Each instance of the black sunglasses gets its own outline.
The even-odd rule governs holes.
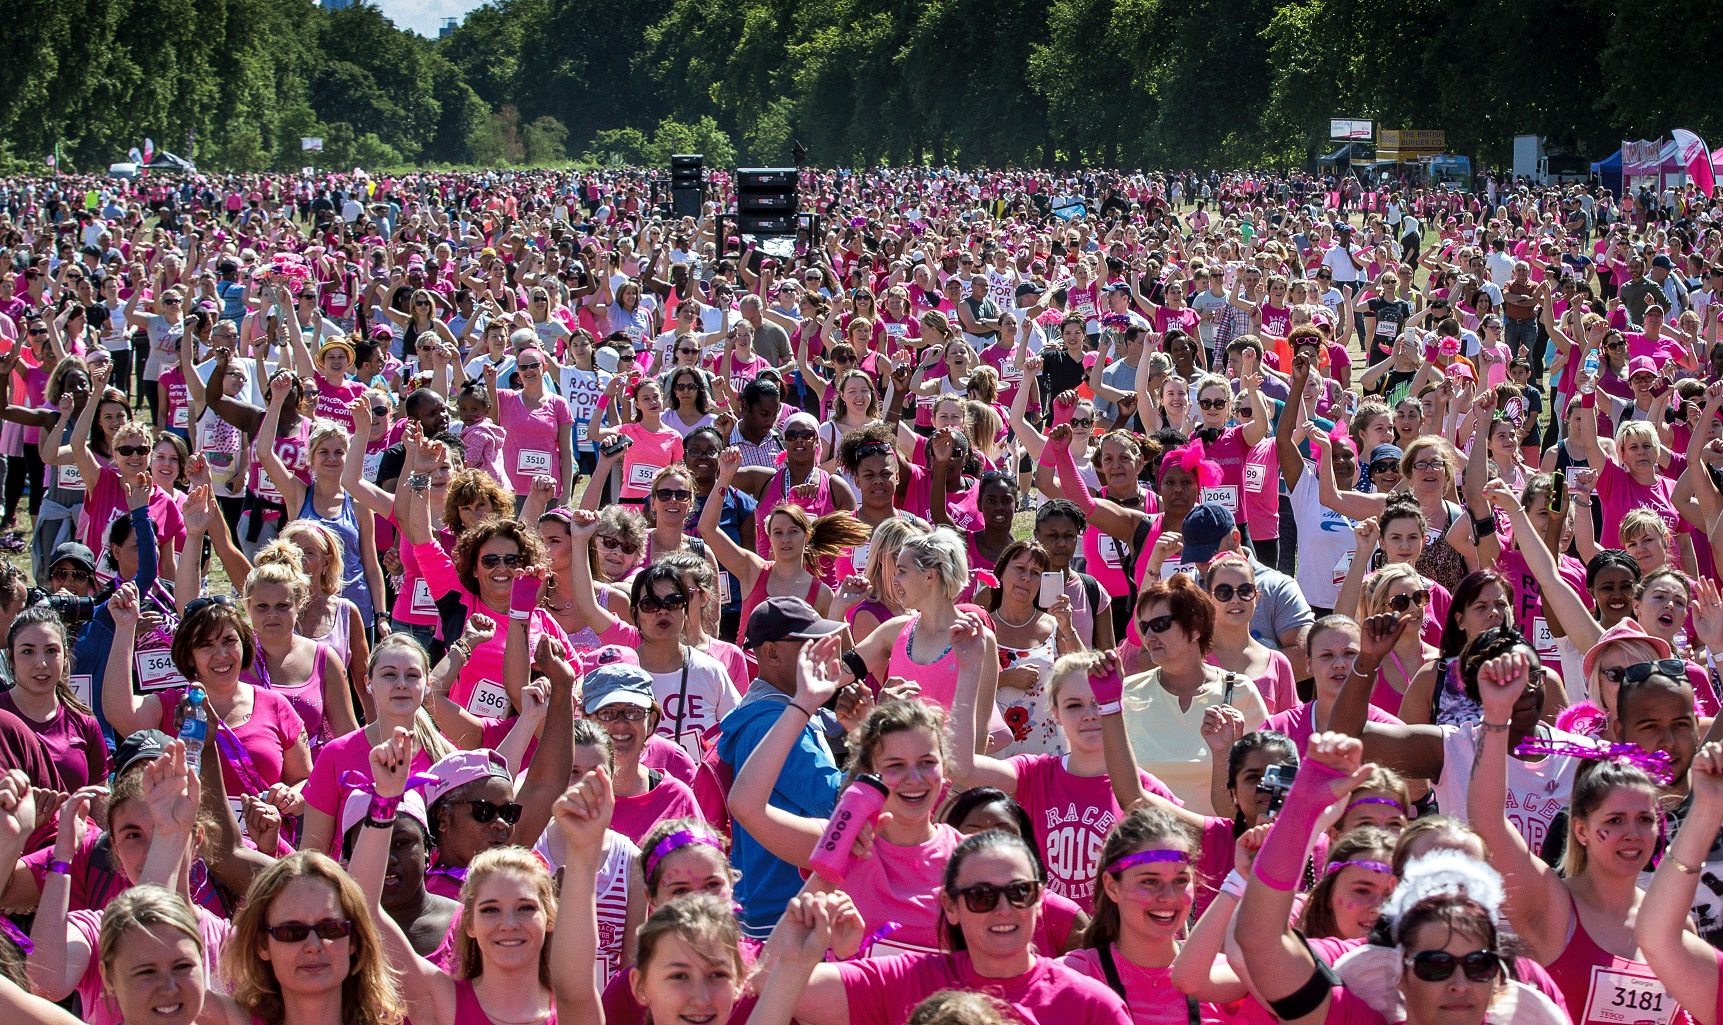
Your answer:
[[[783,435],[786,441],[806,441],[815,439],[817,436],[817,432],[804,429],[793,430],[785,431]]]
[[[1372,475],[1387,473],[1398,472],[1400,465],[1399,460],[1389,459],[1384,459],[1369,464],[1369,470]]]
[[[495,569],[499,564],[511,569],[523,565],[524,561],[521,555],[513,553],[504,554],[494,553],[487,553],[479,557],[479,564],[487,569]]]
[[[373,417],[382,417],[387,416],[390,412],[390,408],[386,406],[374,406],[370,408],[370,412]]]
[[[149,446],[121,445],[117,445],[112,449],[116,455],[128,457],[146,454],[150,451]]]
[[[1683,660],[1670,658],[1638,663],[1625,667],[1614,667],[1601,670],[1601,676],[1618,685],[1624,682],[1636,684],[1644,681],[1653,675],[1663,675],[1678,681],[1686,679],[1686,664]]]
[[[1148,633],[1162,634],[1171,629],[1174,624],[1174,617],[1169,614],[1146,620],[1139,620],[1138,625],[1141,632]]]
[[[510,802],[501,804],[483,800],[475,799],[467,802],[474,820],[479,823],[488,823],[499,818],[505,823],[512,826],[519,822],[523,809],[520,804]]]
[[[986,883],[976,884],[957,891],[952,896],[962,898],[965,907],[972,913],[988,913],[996,909],[1002,895],[1012,908],[1025,909],[1033,906],[1039,899],[1041,883],[1034,880],[1020,880],[1001,886]]]
[[[697,348],[692,348],[678,347],[676,351],[677,355],[689,355],[696,356],[700,355],[701,350]]]
[[[659,502],[688,502],[692,500],[694,494],[688,489],[658,488],[653,493],[655,499]]]
[[[1085,418],[1074,418],[1069,422],[1071,427],[1075,429],[1082,430],[1092,429],[1094,422],[1093,416]]]
[[[1255,598],[1258,592],[1255,585],[1249,582],[1235,586],[1228,584],[1218,584],[1211,589],[1211,593],[1218,602],[1229,602],[1236,598],[1243,601],[1249,601]]]
[[[264,927],[264,931],[277,941],[285,943],[295,943],[302,942],[314,931],[320,940],[331,941],[350,936],[353,923],[349,920],[325,919],[314,924],[292,921]]]
[[[1421,608],[1429,603],[1432,592],[1428,589],[1420,589],[1412,592],[1395,595],[1389,601],[1389,606],[1394,612],[1405,613],[1414,602]]]
[[[688,600],[686,595],[677,592],[664,596],[660,596],[650,593],[643,595],[637,606],[639,612],[654,613],[662,611],[677,611],[686,608]]]
[[[1209,410],[1225,410],[1230,404],[1230,399],[1199,399],[1198,404],[1201,408]]]
[[[1445,951],[1427,950],[1405,958],[1403,962],[1411,967],[1414,975],[1421,980],[1431,982],[1442,982],[1451,978],[1457,966],[1462,970],[1468,980],[1479,983],[1491,981],[1501,972],[1502,964],[1500,956],[1493,951],[1481,950],[1459,957]]]

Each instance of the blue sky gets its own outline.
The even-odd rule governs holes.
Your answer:
[[[467,12],[481,5],[482,0],[378,0],[380,8],[400,27],[410,29],[430,38],[435,38],[444,18],[451,17],[460,18]]]

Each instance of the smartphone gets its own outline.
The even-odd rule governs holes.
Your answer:
[[[1564,473],[1560,473],[1553,476],[1547,507],[1550,514],[1555,515],[1565,515],[1568,503],[1568,476]]]
[[[1041,574],[1038,606],[1044,610],[1050,609],[1064,591],[1064,581],[1062,572],[1048,571]]]
[[[598,445],[599,452],[606,457],[613,457],[631,446],[633,440],[625,435],[617,434]]]

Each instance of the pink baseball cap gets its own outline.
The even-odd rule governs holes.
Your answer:
[[[1647,643],[1656,652],[1659,659],[1672,657],[1672,650],[1667,642],[1660,638],[1648,634],[1635,619],[1629,617],[1623,619],[1600,635],[1599,639],[1585,654],[1582,661],[1582,674],[1589,684],[1599,659],[1608,647],[1618,641],[1635,640]]]

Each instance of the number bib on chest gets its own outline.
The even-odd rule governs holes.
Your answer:
[[[524,474],[550,474],[552,465],[552,453],[542,450],[523,449],[518,453],[517,470]]]
[[[512,703],[507,692],[501,683],[487,679],[481,679],[468,698],[467,711],[475,715],[493,718],[506,718]]]
[[[1661,981],[1655,977],[1631,974],[1609,967],[1598,965],[1592,967],[1588,1001],[1582,1025],[1669,1025],[1677,1005]]]
[[[1237,505],[1238,488],[1233,485],[1220,485],[1202,488],[1202,502],[1207,503],[1220,503],[1230,510],[1236,509]]]
[[[170,649],[154,649],[136,652],[135,661],[140,690],[144,692],[158,691],[171,688],[188,686],[188,682],[174,665]]]
[[[85,490],[85,484],[81,474],[81,469],[75,465],[63,465],[58,467],[58,485],[61,489],[70,490]]]
[[[629,468],[627,487],[644,489],[649,488],[662,467],[644,463],[635,463]]]
[[[1335,565],[1332,572],[1333,582],[1337,587],[1343,585],[1353,563],[1356,553],[1355,551],[1347,551]]]
[[[414,581],[410,609],[413,614],[435,616],[439,614],[439,610],[429,590],[428,584],[422,576]]]
[[[1245,487],[1248,492],[1259,494],[1263,492],[1266,481],[1266,467],[1260,464],[1247,463],[1244,468]]]
[[[1123,555],[1121,543],[1115,538],[1110,535],[1102,534],[1097,540],[1097,550],[1101,560],[1108,568],[1122,571],[1123,565]]]

